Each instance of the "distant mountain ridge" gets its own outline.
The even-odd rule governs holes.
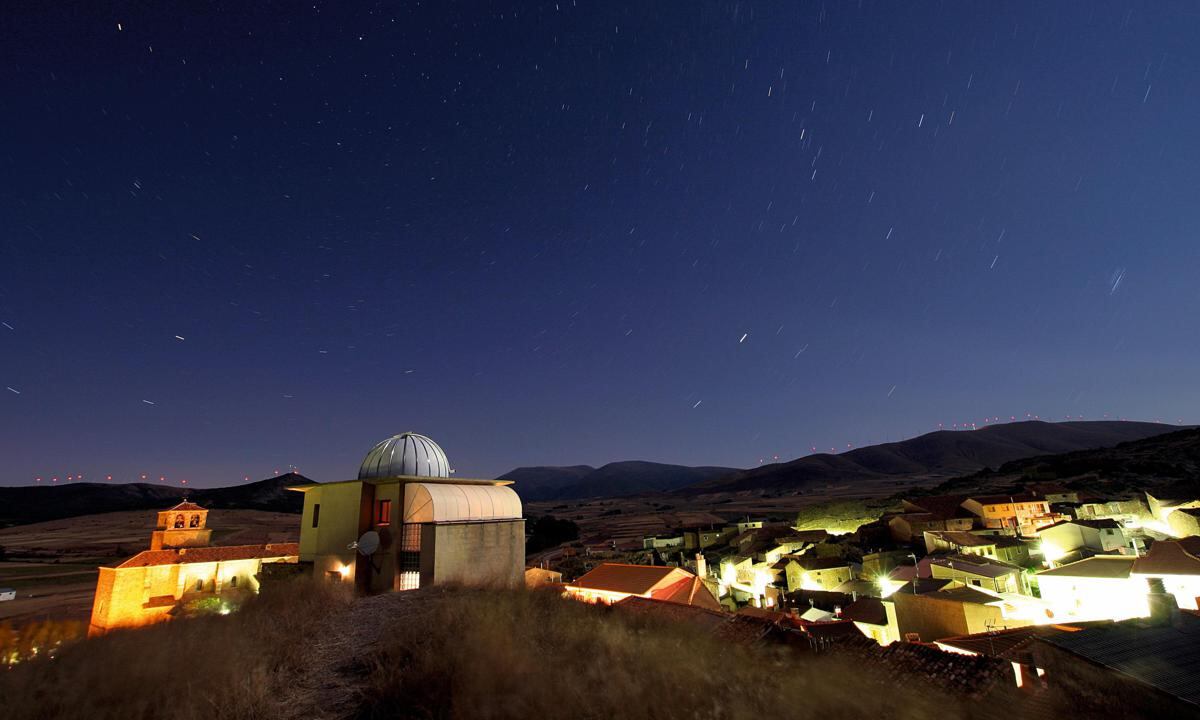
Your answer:
[[[940,431],[899,442],[866,447],[837,455],[819,454],[747,470],[718,467],[695,467],[640,461],[615,462],[596,468],[587,465],[520,467],[500,477],[515,482],[514,488],[525,502],[623,496],[651,492],[697,495],[739,492],[797,492],[816,486],[875,478],[902,478],[968,482],[986,468],[991,474],[1065,478],[1088,473],[1118,473],[1127,478],[1147,478],[1156,473],[1174,481],[1200,482],[1200,430],[1183,430],[1166,424],[1119,421],[1087,421],[1052,423],[1033,421],[991,426],[973,431]],[[87,483],[0,487],[0,527],[46,521],[96,513],[167,508],[186,496],[203,506],[216,509],[247,509],[299,513],[303,504],[303,494],[286,490],[287,486],[312,482],[300,474],[290,473],[260,481],[222,488],[194,489],[143,483],[123,484]],[[1145,441],[1162,435],[1162,442]]]
[[[817,454],[790,461],[737,472],[682,488],[676,492],[695,494],[753,491],[796,491],[820,485],[872,478],[922,478],[941,479],[972,474],[987,468],[998,468],[1006,463],[1031,457],[1110,447],[1125,442],[1142,439],[1175,431],[1177,427],[1164,424],[1123,421],[1081,421],[1054,423],[1039,421],[1024,421],[990,426],[972,431],[937,431],[907,440],[861,448],[837,455]]]
[[[1030,482],[1048,482],[1099,495],[1112,494],[1117,496],[1149,490],[1162,497],[1200,497],[1200,428],[1188,428],[1123,443],[1111,447],[1029,458],[1006,463],[993,472],[982,472],[945,481],[934,491],[944,493],[985,486],[1011,487]]]
[[[514,488],[524,501],[571,500],[598,497],[615,497],[650,492],[666,492],[737,472],[734,468],[716,467],[696,467],[640,461],[621,461],[607,464],[598,468],[585,465],[556,467],[548,466],[519,467],[497,479],[514,481]]]
[[[194,489],[145,483],[116,484],[98,483],[72,483],[10,487],[0,487],[0,527],[46,521],[89,514],[133,510],[155,510],[168,508],[185,497],[209,509],[250,509],[297,513],[302,512],[303,494],[286,490],[287,486],[313,482],[304,476],[294,473],[286,474],[251,483],[220,488]]]

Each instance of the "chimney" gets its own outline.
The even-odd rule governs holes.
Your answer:
[[[1166,626],[1170,625],[1177,626],[1179,622],[1179,610],[1174,594],[1166,593],[1163,578],[1148,578],[1149,592],[1147,597],[1150,614],[1149,623],[1155,626]]]
[[[696,575],[702,579],[707,577],[707,570],[706,559],[702,552],[698,552],[696,555]]]

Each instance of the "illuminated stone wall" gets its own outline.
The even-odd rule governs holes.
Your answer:
[[[482,586],[521,587],[524,581],[525,533],[523,520],[508,521],[427,524],[422,527],[421,550],[421,585],[453,583]]]

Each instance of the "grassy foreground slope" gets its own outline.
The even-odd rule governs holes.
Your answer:
[[[693,627],[655,621],[561,600],[555,594],[432,589],[353,600],[326,587],[305,585],[262,595],[237,614],[189,619],[135,631],[120,632],[64,648],[54,660],[27,662],[0,674],[6,718],[172,718],[176,720],[227,718],[723,718],[740,719],[958,716],[958,703],[929,690],[917,693],[834,659],[786,657],[781,650],[720,645]]]

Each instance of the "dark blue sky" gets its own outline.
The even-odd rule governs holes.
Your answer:
[[[1200,9],[1193,3],[606,2],[562,0],[543,3],[271,3],[188,4],[17,3],[0,12],[0,322],[0,483],[147,475],[210,485],[257,478],[292,465],[320,481],[349,478],[375,440],[409,429],[435,437],[463,476],[495,475],[520,464],[600,463],[626,458],[750,467],[762,459],[896,439],[946,425],[1029,414],[1197,421],[1200,329]]]

